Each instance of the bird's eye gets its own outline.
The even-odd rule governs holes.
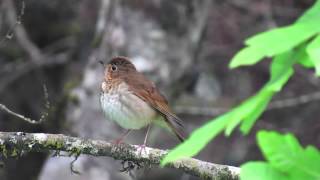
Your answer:
[[[117,70],[117,66],[116,65],[112,65],[111,69],[112,71],[116,71]]]

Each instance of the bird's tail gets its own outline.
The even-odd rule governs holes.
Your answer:
[[[184,142],[186,135],[186,134],[183,129],[183,124],[181,120],[177,116],[173,115],[167,115],[166,117],[165,115],[165,120],[167,125],[169,128],[177,137],[181,142]]]
[[[183,125],[182,122],[177,116],[173,115],[163,115],[161,119],[157,120],[155,123],[160,126],[168,130],[177,136],[177,138],[183,143],[186,138],[184,137],[187,137],[186,134],[183,129]]]
[[[170,128],[170,129],[177,137],[181,142],[184,142],[185,138],[185,135],[182,134],[185,134],[181,127],[178,128],[173,125],[169,122],[167,122],[167,124]]]

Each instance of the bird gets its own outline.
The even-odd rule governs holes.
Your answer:
[[[154,124],[161,126],[173,133],[182,143],[185,139],[183,129],[183,124],[180,118],[177,117],[171,109],[166,98],[161,93],[152,81],[147,78],[144,74],[138,71],[134,65],[129,59],[128,57],[121,56],[117,56],[112,58],[107,64],[101,62],[104,67],[104,76],[101,85],[100,104],[106,119],[116,122],[122,128],[126,129],[126,132],[118,139],[114,142],[118,143],[122,142],[123,138],[128,135],[131,130],[138,130],[147,127],[147,130],[142,147],[146,146],[148,136],[151,125]]]

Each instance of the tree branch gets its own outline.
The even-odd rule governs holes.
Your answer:
[[[277,100],[274,100],[270,102],[266,110],[267,111],[283,108],[288,108],[305,104],[310,103],[316,101],[320,101],[320,92],[316,91],[318,92],[308,93],[310,94],[304,94],[297,96],[289,98]],[[188,106],[180,106],[178,105],[174,107],[175,112],[179,114],[181,113],[195,115],[216,116],[220,115],[229,111],[231,109],[220,107],[208,107]]]
[[[15,157],[20,155],[25,152],[48,152],[49,150],[64,151],[78,155],[83,154],[95,156],[110,156],[117,160],[129,161],[139,165],[143,165],[147,167],[158,167],[162,158],[169,152],[163,150],[146,147],[144,152],[136,145],[122,144],[118,145],[104,141],[98,140],[93,140],[81,138],[67,136],[60,134],[29,133],[17,132],[0,132],[0,154],[6,157],[11,156]],[[185,159],[177,161],[167,165],[166,167],[183,170],[186,173],[206,179],[239,179],[240,168],[224,165],[220,165],[202,161],[192,158],[185,158]]]
[[[23,25],[22,24],[22,16],[24,15],[24,11],[25,7],[24,1],[22,1],[22,5],[20,15],[19,13],[18,17],[12,0],[4,0],[4,5],[6,8],[7,22],[8,20],[9,25],[13,27],[14,34],[16,35],[17,40],[21,47],[30,57],[33,62],[37,64],[41,62],[44,58],[44,56],[41,52],[39,48],[31,41]]]
[[[6,112],[7,112],[7,113],[19,118],[20,119],[21,119],[29,123],[34,124],[38,124],[42,122],[43,121],[37,121],[30,118],[26,117],[25,116],[14,112],[8,108],[4,105],[0,103],[0,110],[2,110]]]
[[[46,60],[42,61],[37,64],[32,61],[28,61],[20,63],[15,63],[15,62],[10,65],[7,70],[4,70],[5,75],[4,76],[0,70],[0,94],[4,91],[5,91],[8,86],[12,83],[16,81],[23,76],[34,70],[57,65],[61,65],[65,64],[69,61],[70,61],[69,55],[65,53],[60,53],[53,56],[46,56]]]

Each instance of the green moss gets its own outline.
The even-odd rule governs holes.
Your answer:
[[[57,149],[61,149],[63,147],[63,143],[55,140],[56,139],[48,139],[44,145],[46,147],[51,147]]]
[[[58,149],[61,149],[63,147],[63,143],[62,142],[58,142],[55,144]]]
[[[200,179],[210,179],[210,177],[208,175],[204,174],[200,174]]]
[[[0,152],[6,159],[8,156],[8,154],[6,146],[3,144],[1,144],[0,147]]]
[[[82,152],[81,149],[74,147],[73,147],[70,152],[69,156],[73,156],[77,157],[80,156],[81,152]]]
[[[12,157],[19,157],[21,153],[20,154],[20,150],[15,147],[10,147],[5,144],[1,145],[0,146],[0,154],[2,154],[5,158]]]
[[[19,156],[20,153],[17,152],[19,151],[15,148],[14,148],[11,153],[10,155],[11,157],[15,157]]]

